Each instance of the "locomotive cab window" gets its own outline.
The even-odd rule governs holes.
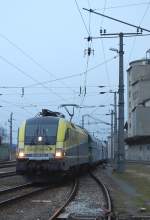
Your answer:
[[[58,120],[54,120],[48,119],[50,120],[43,118],[33,119],[29,120],[26,122],[25,133],[25,144],[30,145],[40,144],[43,145],[52,145],[56,144],[57,131],[58,125]]]

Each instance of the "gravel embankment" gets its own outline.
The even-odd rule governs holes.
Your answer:
[[[13,204],[11,204],[6,207],[0,207],[0,220],[27,220],[48,220],[48,218],[52,215],[55,210],[61,206],[63,201],[64,201],[71,189],[71,183],[68,183],[63,186],[57,186],[42,192],[38,193],[37,194],[24,199],[22,199],[18,201]]]
[[[12,171],[16,171],[16,167],[14,165],[14,167],[0,168],[0,173],[8,172]]]
[[[47,190],[36,195],[24,199],[7,206],[8,207],[0,207],[0,214],[1,212],[0,220],[5,220],[3,219],[12,220],[47,220],[52,214],[55,210],[61,206],[67,196],[70,192],[71,188],[71,183],[66,183],[66,185]],[[103,213],[103,207],[105,207],[105,203],[102,191],[98,185],[88,174],[83,175],[85,176],[80,177],[79,184],[79,190],[74,201],[71,202],[66,209],[66,213],[75,213],[79,215],[81,214],[90,215],[99,215]],[[8,177],[0,180],[1,184],[0,183],[2,189],[25,183],[25,180],[19,176],[14,177]]]
[[[104,214],[104,210],[102,209],[106,206],[105,201],[102,190],[101,189],[95,181],[91,178],[89,174],[86,175],[81,177],[80,178],[79,183],[78,192],[74,200],[69,204],[66,209],[65,214],[68,215],[74,214],[80,216],[80,215],[89,216],[101,216]]]
[[[30,181],[25,180],[27,179],[22,176],[16,175],[14,176],[7,177],[1,178],[0,179],[0,190],[3,190],[9,188],[14,187],[18,185],[24,184]]]

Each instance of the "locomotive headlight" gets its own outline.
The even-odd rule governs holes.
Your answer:
[[[20,158],[24,158],[25,154],[23,151],[20,151],[18,154],[19,159]]]
[[[55,156],[55,158],[62,158],[64,156],[64,152],[63,149],[56,149]]]
[[[39,143],[40,142],[41,142],[43,138],[40,136],[38,138]]]

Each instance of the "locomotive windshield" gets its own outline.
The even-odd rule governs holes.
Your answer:
[[[45,145],[52,145],[56,144],[57,132],[58,125],[59,119],[59,118],[48,117],[45,117],[41,118],[36,118],[27,120],[25,130],[25,144],[28,145],[38,145],[36,144]]]

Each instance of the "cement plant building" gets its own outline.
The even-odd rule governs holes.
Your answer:
[[[132,160],[150,160],[150,59],[140,59],[142,60],[137,60],[130,63],[130,67],[127,71],[127,79],[128,109],[128,136],[126,139],[126,143],[128,144],[127,159]]]

